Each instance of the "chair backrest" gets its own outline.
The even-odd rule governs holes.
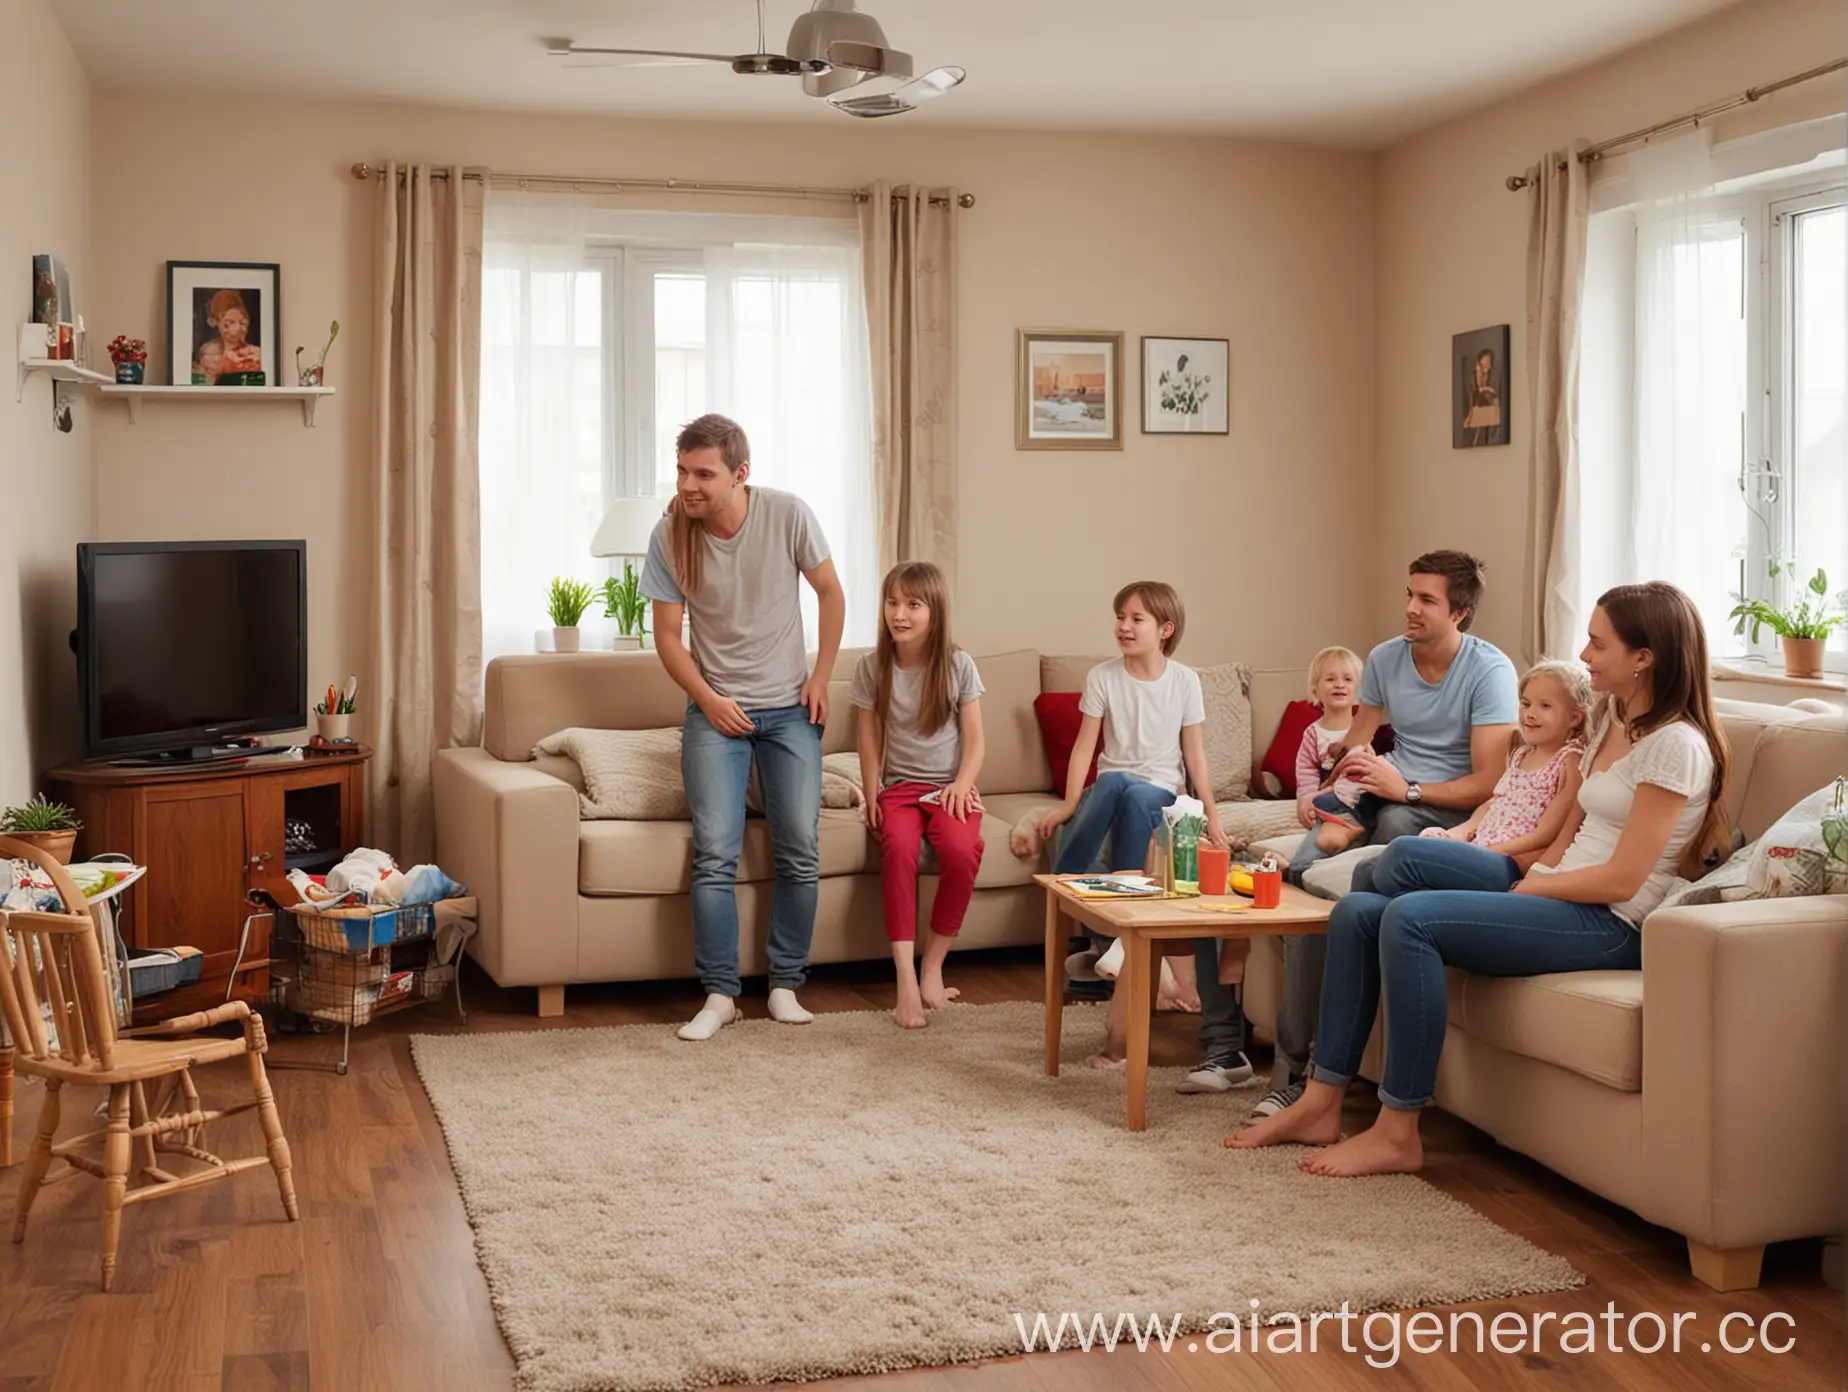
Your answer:
[[[0,1000],[0,1009],[15,1044],[28,1059],[44,1062],[54,1057],[69,1066],[111,1069],[116,1035],[107,977],[87,900],[61,864],[34,847],[0,835],[0,858],[32,860],[49,877],[68,912],[0,912]]]

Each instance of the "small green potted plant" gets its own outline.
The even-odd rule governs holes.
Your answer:
[[[595,597],[595,591],[588,582],[556,576],[551,583],[548,595],[548,611],[553,624],[554,652],[574,653],[580,650],[579,623]]]
[[[1758,643],[1762,630],[1768,627],[1781,638],[1787,676],[1801,678],[1821,678],[1824,674],[1825,651],[1829,635],[1844,622],[1844,614],[1832,611],[1826,573],[1820,567],[1803,587],[1796,602],[1781,608],[1759,599],[1742,601],[1731,612],[1737,634],[1749,631],[1752,643]],[[1767,569],[1772,577],[1793,572],[1793,566],[1772,558]]]
[[[613,641],[616,650],[635,650],[645,646],[648,600],[640,592],[638,575],[631,561],[625,560],[621,579],[608,577],[603,584],[604,617],[616,619],[619,636]]]
[[[50,801],[41,794],[33,797],[28,803],[0,811],[0,834],[41,850],[62,864],[69,864],[76,837],[82,825],[75,810],[67,805]]]

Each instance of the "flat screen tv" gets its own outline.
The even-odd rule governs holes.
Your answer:
[[[306,546],[302,539],[245,541],[85,543],[77,547],[78,603],[74,645],[78,660],[83,748],[88,759],[224,757],[231,738],[302,728],[307,724]]]

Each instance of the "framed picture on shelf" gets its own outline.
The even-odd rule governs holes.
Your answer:
[[[1454,335],[1451,368],[1453,380],[1453,448],[1459,449],[1509,444],[1509,326],[1504,324]]]
[[[167,262],[168,293],[168,337],[171,384],[226,387],[280,385],[278,347],[280,340],[280,265],[275,263]]]
[[[1223,338],[1142,337],[1142,432],[1149,433],[1229,434],[1229,341]]]
[[[1122,449],[1121,382],[1122,333],[1106,331],[1020,330],[1017,334],[1018,361],[1016,419],[1016,449]]]

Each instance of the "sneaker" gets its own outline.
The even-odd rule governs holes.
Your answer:
[[[1101,979],[1094,968],[1100,953],[1088,949],[1068,955],[1065,961],[1065,971],[1068,980],[1074,982],[1096,982]]]
[[[1254,1106],[1251,1115],[1255,1119],[1267,1118],[1290,1107],[1301,1098],[1304,1092],[1304,1085],[1299,1082],[1293,1082],[1269,1092]]]
[[[1210,1059],[1187,1075],[1176,1087],[1177,1092],[1185,1094],[1224,1092],[1250,1083],[1254,1076],[1253,1067],[1244,1053],[1239,1052],[1222,1059]]]

